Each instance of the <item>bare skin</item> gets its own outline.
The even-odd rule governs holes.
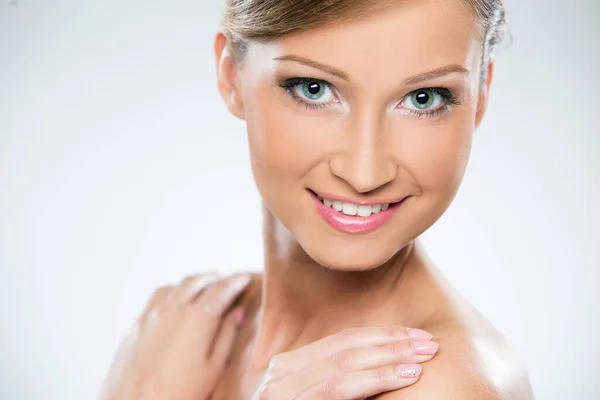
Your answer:
[[[442,215],[455,197],[467,164],[472,137],[485,112],[493,73],[493,62],[481,71],[481,38],[475,18],[460,1],[421,0],[397,2],[378,12],[266,43],[252,43],[243,62],[237,64],[224,34],[218,34],[215,40],[219,90],[231,113],[246,121],[254,177],[264,202],[265,275],[257,276],[240,304],[246,307],[249,318],[234,346],[232,363],[223,374],[212,400],[250,399],[274,355],[299,348],[331,334],[352,327],[398,325],[430,331],[441,348],[432,360],[424,363],[420,381],[409,387],[380,394],[376,399],[533,399],[526,371],[503,336],[455,291],[428,259],[416,239]],[[325,192],[351,199],[354,203],[406,198],[390,220],[376,231],[365,234],[344,233],[327,224],[316,211],[308,190]],[[459,104],[441,103],[444,111],[419,118],[407,96],[422,88],[448,87]],[[319,100],[302,98],[301,90],[281,88],[282,82],[299,77],[329,83]],[[480,76],[485,72],[485,84],[480,85]]]
[[[267,306],[268,274],[255,274],[248,290],[237,304],[247,310],[247,319],[232,349],[232,363],[224,370],[211,400],[234,399],[251,399],[258,387],[272,357],[277,354],[306,346],[321,338],[355,327],[386,326],[406,326],[421,329],[433,334],[432,340],[440,344],[440,349],[431,360],[423,362],[423,371],[417,383],[401,389],[382,393],[372,399],[534,399],[526,369],[506,339],[454,289],[428,260],[417,243],[393,285],[385,290],[364,290],[365,294],[385,293],[385,299],[377,300],[373,297],[371,306],[361,306],[370,296],[363,296],[354,300],[345,299],[346,309],[343,315],[329,314],[330,322],[312,325],[310,313],[304,317],[309,329],[300,324],[296,326],[296,334],[287,336],[288,332],[278,328],[270,335],[265,330],[265,319],[272,318],[280,324],[294,316],[292,309],[276,306]],[[265,341],[262,348],[260,341],[263,337]],[[357,310],[351,314],[347,310]]]
[[[213,274],[185,278],[180,285],[163,287],[156,290],[142,314],[137,318],[130,331],[119,347],[103,385],[99,398],[103,400],[143,400],[174,398],[182,400],[208,400],[229,359],[238,328],[243,323],[243,308],[230,308],[252,279],[247,274],[223,279]]]
[[[240,298],[252,280],[252,275],[242,274],[226,278],[213,274],[186,277],[179,286],[166,286],[157,290],[119,348],[103,386],[100,398],[104,400],[148,400],[155,399],[210,400],[223,377],[236,374],[232,370],[245,364],[238,353],[232,361],[233,346],[243,324],[245,309],[253,310],[247,299],[255,298],[256,289]],[[431,360],[438,348],[430,333],[401,326],[378,326],[347,329],[325,337],[289,352],[280,353],[271,359],[259,385],[250,382],[253,391],[252,400],[281,400],[285,399],[306,400],[326,399],[349,400],[361,399],[409,386],[417,382],[422,371],[421,363]],[[238,369],[246,379],[253,377],[245,371]],[[247,344],[247,334],[239,343]]]
[[[442,215],[453,199],[464,174],[474,132],[485,112],[493,73],[493,62],[482,71],[481,34],[473,16],[460,0],[397,1],[374,13],[263,44],[251,43],[244,60],[236,60],[222,32],[214,39],[219,89],[231,113],[246,121],[253,172],[264,203],[265,274],[254,274],[248,286],[239,276],[224,280],[190,276],[178,286],[158,290],[118,352],[103,389],[102,399],[260,400],[377,399],[533,399],[525,369],[503,336],[460,296],[429,261],[417,238]],[[382,213],[387,203],[398,203],[387,223],[369,232],[349,232],[328,221],[316,210],[326,206],[330,195],[356,205],[377,204]],[[416,93],[428,99],[424,107],[415,109]],[[301,89],[308,83],[319,89],[314,97]]]

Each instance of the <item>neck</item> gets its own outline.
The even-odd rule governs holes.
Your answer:
[[[264,369],[275,354],[305,345],[320,338],[351,327],[391,325],[408,325],[411,316],[402,304],[407,304],[401,298],[408,299],[411,285],[406,282],[412,281],[419,268],[414,243],[407,245],[382,266],[366,271],[341,271],[330,269],[318,264],[305,253],[291,235],[269,211],[265,210],[264,219],[265,260],[261,307],[258,317],[256,339],[254,349],[253,364],[256,369]]]

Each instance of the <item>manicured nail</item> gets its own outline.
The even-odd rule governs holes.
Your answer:
[[[413,340],[420,340],[427,341],[432,339],[433,335],[428,332],[425,331],[420,329],[409,329],[408,332],[408,336]]]
[[[422,368],[419,364],[403,364],[398,366],[397,366],[396,370],[398,375],[401,377],[406,378],[412,378],[417,377],[421,374]]]
[[[436,354],[439,348],[439,344],[435,342],[431,341],[411,341],[411,343],[414,353],[420,355],[431,355]]]

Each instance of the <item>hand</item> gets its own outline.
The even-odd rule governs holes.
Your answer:
[[[200,275],[186,278],[178,287],[166,287],[158,289],[151,298],[142,316],[138,318],[132,330],[121,345],[109,372],[100,399],[105,400],[162,400],[167,399],[190,400],[207,400],[214,389],[227,360],[237,332],[236,325],[241,324],[244,309],[239,308],[226,312],[250,281],[250,275],[239,275],[224,279],[214,275]]]
[[[430,360],[438,350],[438,344],[431,341],[432,335],[422,330],[403,327],[371,327],[345,330],[292,351],[278,354],[271,360],[263,381],[251,400],[330,400],[355,400],[402,388],[414,384],[419,378],[421,371],[420,363]]]

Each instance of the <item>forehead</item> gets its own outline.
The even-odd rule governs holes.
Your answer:
[[[481,56],[481,46],[479,28],[475,16],[464,0],[399,0],[369,13],[304,32],[289,35],[272,42],[259,45],[257,51],[262,53],[260,58],[267,60],[290,54],[308,58],[340,69],[346,72],[351,79],[397,77],[406,76],[434,69],[451,64],[459,64],[474,73],[473,69],[478,67],[478,61]]]

